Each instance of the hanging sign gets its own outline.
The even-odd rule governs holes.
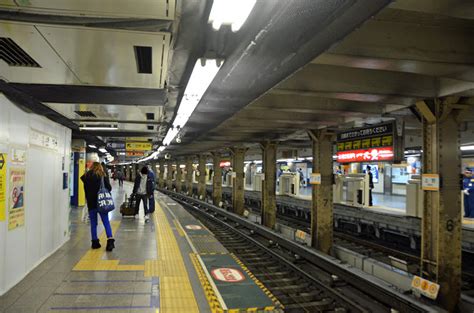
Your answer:
[[[141,151],[127,151],[126,154],[126,156],[144,156],[145,153]]]
[[[222,161],[219,163],[219,167],[223,168],[225,167],[229,167],[231,166],[231,162],[229,161]]]
[[[25,168],[12,168],[10,171],[10,191],[9,195],[8,218],[8,231],[15,229],[24,225],[24,209],[25,187]]]
[[[106,144],[106,148],[108,149],[121,150],[125,149],[125,143],[121,142],[107,142]]]
[[[0,153],[0,222],[6,220],[6,203],[7,189],[6,191],[7,185],[7,174],[6,170],[7,166],[7,154],[5,153]]]
[[[394,154],[393,147],[385,147],[387,148],[382,148],[364,149],[347,151],[337,152],[337,160],[339,163],[360,162],[383,161],[389,161],[393,160]]]
[[[339,163],[377,161],[392,161],[394,158],[394,122],[390,122],[367,127],[354,129],[342,132],[337,135],[337,160]]]
[[[127,142],[125,147],[127,151],[148,151],[152,150],[152,144],[147,142]]]

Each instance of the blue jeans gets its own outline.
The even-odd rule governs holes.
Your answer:
[[[99,214],[101,217],[102,222],[104,226],[107,236],[107,238],[112,238],[113,236],[111,227],[107,213],[99,213],[96,208],[91,210],[89,210],[90,223],[91,229],[91,234],[92,240],[97,240],[98,238],[97,233],[98,219],[97,215]]]

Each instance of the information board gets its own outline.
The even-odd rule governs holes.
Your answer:
[[[7,162],[8,158],[6,153],[0,153],[0,221],[5,221],[6,219],[6,201],[7,189],[6,191],[7,185],[7,171],[6,173],[7,166]]]
[[[152,150],[152,144],[148,142],[127,142],[126,145],[126,151],[148,151]]]
[[[394,158],[394,122],[390,122],[367,127],[353,129],[339,133],[337,136],[337,161],[340,163],[376,161],[392,161]]]

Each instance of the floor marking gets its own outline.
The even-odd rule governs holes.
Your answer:
[[[156,201],[156,209],[153,215],[156,231],[155,232],[159,259],[145,262],[145,277],[159,277],[160,310],[164,313],[187,312],[199,312],[198,304],[195,298],[185,264],[179,246],[166,216],[160,204]]]
[[[89,249],[86,253],[76,265],[73,269],[73,271],[144,271],[144,265],[119,265],[120,260],[103,260],[103,255],[106,253],[105,248],[105,244],[107,240],[105,231],[103,231],[98,239],[103,243],[103,247],[99,249]],[[111,221],[112,234],[115,234],[120,225],[120,221]]]

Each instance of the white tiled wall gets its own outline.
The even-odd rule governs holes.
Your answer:
[[[69,239],[69,197],[68,190],[62,188],[62,180],[63,172],[69,172],[69,168],[71,145],[71,130],[40,116],[24,112],[8,100],[4,95],[0,94],[0,152],[8,153],[10,158],[12,148],[26,150],[25,175],[25,225],[14,230],[8,231],[8,220],[0,223],[0,295],[6,292],[18,282],[43,260]],[[54,150],[29,144],[31,129],[58,138],[58,147]],[[7,191],[9,190],[8,173],[11,163],[10,161],[7,168]],[[8,196],[5,209],[8,217]],[[61,167],[64,159],[64,171]]]

